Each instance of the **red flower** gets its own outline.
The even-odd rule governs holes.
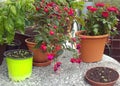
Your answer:
[[[98,7],[104,7],[105,4],[101,2],[99,3],[94,4]]]
[[[62,63],[60,62],[56,62],[54,65],[54,71],[56,72],[60,67]]]
[[[40,7],[36,7],[36,11],[39,11],[40,9]]]
[[[57,27],[58,26],[54,25],[53,28],[56,29]]]
[[[48,53],[47,56],[49,60],[52,60],[53,59],[55,55],[52,53]]]
[[[76,61],[76,59],[74,58],[72,58],[71,57],[70,62],[75,63]]]
[[[71,39],[73,40],[71,41],[76,42],[76,38],[75,37]]]
[[[79,58],[77,58],[76,61],[76,63],[80,64],[82,60]]]
[[[97,11],[97,8],[93,7],[89,9],[91,10],[89,11],[93,12]]]
[[[68,11],[68,7],[64,7],[64,10],[67,11]]]
[[[87,6],[87,9],[89,10],[94,7],[92,6]]]
[[[79,58],[71,58],[70,62],[71,61],[73,63],[78,63],[79,64],[82,60]]]
[[[81,47],[80,43],[79,45],[78,43],[76,46],[76,49],[80,49]]]
[[[113,12],[117,12],[119,10],[115,7],[110,7],[109,6],[108,11]]]
[[[60,8],[59,10],[59,6],[55,6],[54,9],[55,11],[59,12]]]
[[[46,6],[44,9],[44,12],[47,12],[45,13],[49,12],[48,8]]]
[[[54,31],[50,30],[49,34],[52,35],[54,35]]]
[[[102,12],[102,16],[106,18],[109,17],[109,13],[106,11],[104,12]]]
[[[62,46],[58,45],[55,47],[56,51],[58,51],[62,48],[60,47]]]
[[[74,15],[74,11],[71,7],[68,12],[69,15],[72,16]]]
[[[49,7],[50,6],[51,7],[55,6],[55,3],[54,2],[50,2],[46,5]]]
[[[44,51],[48,50],[47,49],[47,46],[43,44],[39,47]]]

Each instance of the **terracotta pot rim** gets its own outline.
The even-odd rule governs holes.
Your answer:
[[[53,62],[50,60],[49,60],[45,62],[34,62],[33,60],[33,66],[35,66],[42,67],[47,66]]]
[[[32,38],[28,38],[26,39],[25,40],[26,43],[37,45],[35,44],[37,43],[33,42],[27,41]]]
[[[79,34],[85,32],[84,30],[81,31],[77,31],[75,34],[75,35],[80,37],[81,38],[102,38],[110,36],[109,35],[109,34],[100,35],[96,36],[91,36]]]
[[[104,83],[100,82],[97,82],[88,78],[87,75],[87,74],[89,71],[90,70],[96,68],[100,68],[98,67],[93,67],[95,68],[91,68],[88,70],[87,71],[85,75],[85,78],[89,81],[93,83],[96,83],[100,85],[105,85],[113,83],[115,83],[119,78],[120,77],[118,72],[112,68],[106,67],[103,68],[108,68],[113,70],[117,72],[118,76],[114,81]]]

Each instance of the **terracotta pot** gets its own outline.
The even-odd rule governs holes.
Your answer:
[[[31,42],[27,41],[29,40],[29,38],[25,40],[25,41],[27,45],[29,50],[33,52],[34,56],[33,54],[33,65],[36,66],[47,66],[51,64],[51,62],[52,61],[48,60],[47,56],[47,52],[44,52],[39,49],[35,49],[34,46],[35,48],[36,43]]]
[[[85,77],[86,79],[89,83],[90,84],[93,86],[114,86],[114,85],[118,79],[119,77],[119,73],[113,69],[112,68],[104,67],[94,67],[96,68],[92,68],[87,71]]]
[[[2,44],[4,45],[0,45],[0,65],[1,65],[4,58],[4,55],[3,54],[6,49],[6,44]]]
[[[81,35],[86,31],[79,31],[75,34],[80,37],[81,43],[80,41],[81,45],[81,48],[80,49],[81,53],[80,58],[81,58],[83,62],[96,62],[101,60],[103,55],[105,45],[108,39],[108,34],[104,35],[96,36],[91,36]]]

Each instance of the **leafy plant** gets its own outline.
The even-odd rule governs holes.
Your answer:
[[[19,30],[20,31],[23,33],[24,31],[25,22],[25,18],[26,12],[31,12],[34,8],[33,4],[31,4],[35,1],[33,0],[16,0],[18,1],[14,0],[8,0],[4,2],[1,2],[0,5],[0,44],[6,43],[10,44],[13,40],[14,39],[15,31]]]
[[[77,42],[77,38],[74,38],[70,37],[69,32],[69,30],[72,28],[69,28],[73,22],[74,18],[75,20],[76,18],[75,10],[71,7],[68,6],[68,3],[64,3],[58,2],[61,0],[56,1],[50,0],[44,0],[40,1],[37,1],[34,3],[36,10],[34,13],[30,13],[30,16],[29,14],[28,19],[33,21],[34,22],[35,32],[39,33],[37,34],[36,34],[33,40],[37,43],[36,47],[41,49],[43,52],[47,52],[48,54],[47,56],[49,60],[56,60],[58,56],[58,55],[62,54],[64,48],[65,49],[70,50],[74,52],[76,54],[78,54],[76,49],[79,42],[78,40]],[[69,41],[71,43],[72,47],[69,45],[67,45],[66,41]],[[74,55],[75,58],[79,57],[78,55]],[[55,63],[60,65],[62,63]],[[56,69],[56,64],[55,67]]]
[[[89,6],[87,7],[88,11],[85,22],[85,26],[84,27],[87,33],[87,35],[99,35],[108,34],[113,35],[117,34],[117,30],[116,26],[118,22],[117,16],[118,10],[115,6],[111,6],[103,3],[96,3],[95,6]]]

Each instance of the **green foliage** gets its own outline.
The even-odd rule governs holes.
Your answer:
[[[70,4],[72,8],[82,10],[84,6],[84,2],[82,1],[71,1]]]
[[[0,44],[6,43],[10,43],[12,42],[14,38],[15,32],[17,30],[21,31],[22,33],[24,32],[25,20],[26,12],[31,12],[34,8],[32,2],[33,4],[34,0],[16,0],[18,1],[14,0],[8,0],[5,2],[1,2],[0,5]]]
[[[88,7],[88,12],[86,16],[85,26],[84,27],[87,32],[87,35],[93,35],[91,36],[98,35],[102,35],[106,34],[113,35],[117,34],[117,31],[116,26],[118,22],[117,15],[117,10],[118,12],[117,8],[110,5],[109,5],[102,3],[98,3],[96,4],[101,4],[104,6],[92,6]]]

